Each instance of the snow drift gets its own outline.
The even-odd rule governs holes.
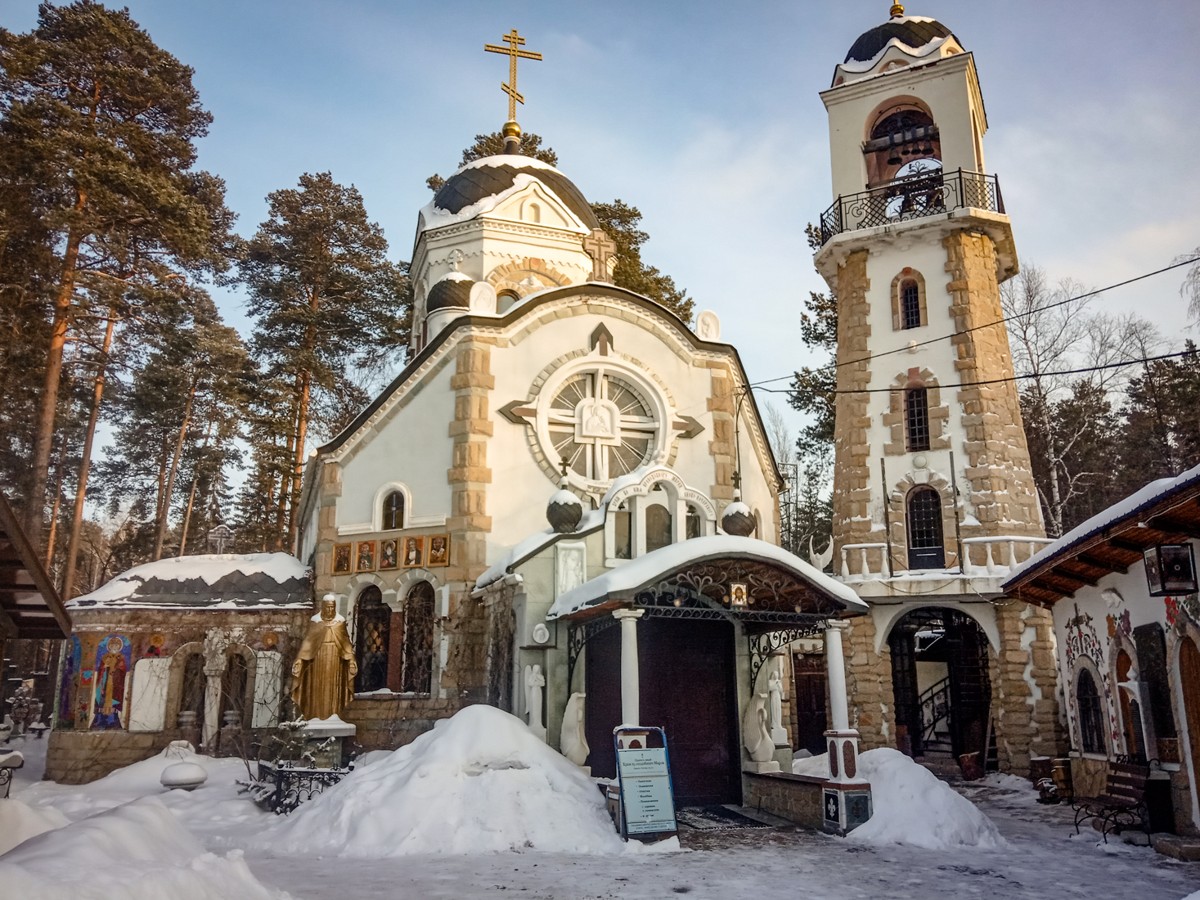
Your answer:
[[[941,781],[929,771],[898,751],[890,748],[881,748],[863,752],[859,757],[859,774],[872,784],[873,817],[846,836],[848,842],[877,845],[906,844],[923,848],[941,850],[963,847],[995,849],[1007,846],[994,824],[975,805]],[[826,754],[793,762],[795,774],[828,775],[828,758]]]
[[[118,895],[129,900],[224,900],[235,897],[241,900],[279,900],[288,896],[268,889],[252,875],[238,850],[221,857],[206,851],[158,798],[146,797],[33,837],[0,858],[0,884],[6,897],[27,897],[42,900],[109,900]]]
[[[490,706],[469,706],[410,743],[358,770],[263,833],[254,843],[275,853],[313,853],[321,855],[370,858],[426,854],[467,854],[522,850],[597,853],[621,853],[626,846],[615,832],[595,784],[578,768],[532,734],[521,720]]]
[[[0,803],[0,856],[30,838],[68,824],[67,817],[54,808],[31,806],[11,797]]]

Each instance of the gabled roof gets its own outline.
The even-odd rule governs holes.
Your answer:
[[[1143,551],[1160,544],[1200,539],[1200,465],[1176,477],[1157,480],[1086,521],[1016,568],[1002,586],[1006,594],[1047,607],[1087,586],[1094,586],[1105,576],[1115,572],[1125,572],[1143,559]]]
[[[27,538],[14,512],[5,497],[0,493],[0,638],[6,631],[15,630],[14,638],[62,639],[71,632],[71,622],[59,595],[42,566],[36,550]]]

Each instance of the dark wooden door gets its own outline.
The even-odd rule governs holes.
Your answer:
[[[726,622],[653,619],[639,623],[639,644],[642,724],[664,726],[668,742],[677,804],[683,807],[741,802],[740,754],[737,738],[734,668],[733,626]]]
[[[794,703],[796,719],[795,750],[804,749],[816,755],[825,752],[825,742],[824,733],[827,729],[827,674],[825,656],[820,654],[795,654],[793,658]]]
[[[664,727],[667,736],[676,802],[681,807],[741,802],[740,754],[736,712],[733,626],[726,622],[652,619],[638,621],[638,634],[641,725]],[[612,729],[621,723],[620,678],[620,628],[612,627],[591,638],[586,648],[586,734],[591,750],[588,762],[595,777],[616,777]]]

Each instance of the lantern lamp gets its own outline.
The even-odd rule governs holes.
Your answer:
[[[1163,544],[1148,548],[1144,552],[1145,570],[1150,596],[1180,595],[1197,592],[1197,579],[1193,548],[1189,542],[1182,544]]]

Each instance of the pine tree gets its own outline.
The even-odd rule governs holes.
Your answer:
[[[49,336],[39,360],[43,378],[32,434],[25,501],[27,525],[36,541],[40,536],[62,374],[64,347],[73,339],[82,315],[102,316],[115,297],[133,287],[159,284],[179,272],[221,265],[220,251],[231,221],[219,179],[194,169],[196,141],[206,133],[211,117],[202,109],[191,81],[192,71],[156,45],[125,11],[113,11],[88,0],[65,6],[41,4],[37,28],[24,36],[0,29],[0,182],[17,186],[0,192],[5,225],[46,244],[55,258],[49,285]]]
[[[298,188],[276,191],[268,196],[269,217],[240,251],[239,273],[249,292],[249,311],[257,318],[252,345],[269,379],[279,379],[288,386],[282,396],[286,411],[283,438],[290,470],[278,486],[279,546],[292,547],[297,533],[297,508],[310,430],[325,436],[355,413],[364,396],[356,390],[350,367],[357,361],[377,360],[380,353],[396,352],[397,342],[406,314],[399,306],[402,274],[386,257],[387,244],[379,225],[369,221],[358,190],[340,185],[327,173],[301,175]]]

